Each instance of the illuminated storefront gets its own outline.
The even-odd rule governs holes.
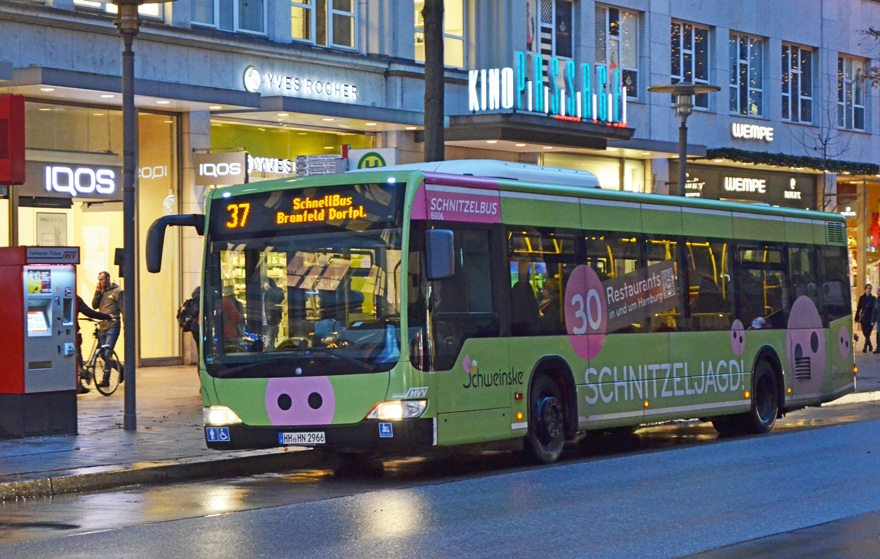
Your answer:
[[[31,246],[76,246],[80,248],[81,262],[77,267],[77,292],[90,304],[99,272],[108,271],[113,281],[126,288],[115,263],[117,251],[122,249],[122,112],[105,108],[37,102],[26,102],[26,136],[27,158],[25,185],[14,187],[18,197],[18,243]],[[137,223],[141,243],[145,242],[147,228],[157,217],[176,212],[178,193],[178,119],[173,115],[141,112],[138,119],[139,135],[139,180],[137,192]],[[171,230],[166,241],[168,267],[160,274],[148,274],[142,265],[139,270],[138,306],[151,312],[139,314],[140,357],[146,363],[179,359],[180,337],[175,318],[179,303],[180,264],[178,232]],[[3,198],[0,202],[0,244],[9,244],[9,201]]]

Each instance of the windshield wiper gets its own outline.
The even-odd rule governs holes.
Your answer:
[[[377,371],[377,366],[351,357],[334,353],[331,348],[310,348],[294,354],[290,353],[269,358],[256,359],[248,363],[228,367],[217,371],[214,376],[220,378],[225,378],[233,376],[240,371],[256,367],[260,367],[280,362],[293,363],[299,358],[305,357],[309,358],[313,357],[313,353],[330,356],[358,366],[366,370],[371,373]]]
[[[317,352],[323,355],[328,355],[332,357],[337,358],[346,362],[360,366],[370,372],[375,372],[377,369],[376,365],[362,361],[361,360],[334,352],[332,348],[318,347],[314,347],[304,350],[304,354],[307,356],[311,356],[312,352]]]
[[[218,371],[214,376],[221,378],[231,376],[238,372],[249,368],[262,366],[274,363],[290,361],[290,355],[255,360],[248,363],[224,368],[224,369]],[[219,363],[210,363],[215,366]],[[223,365],[221,362],[219,365]]]

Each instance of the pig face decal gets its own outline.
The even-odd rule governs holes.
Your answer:
[[[734,354],[738,356],[742,355],[745,347],[745,333],[743,325],[741,321],[738,319],[733,322],[731,330],[731,344]]]
[[[274,378],[269,380],[265,395],[265,402],[268,416],[272,424],[278,426],[290,426],[323,425],[331,423],[335,412],[335,393],[328,377],[302,377],[298,378]]]
[[[798,395],[818,394],[823,378],[826,360],[826,351],[825,336],[822,326],[822,321],[816,306],[809,297],[801,296],[793,304],[789,319],[786,344],[787,350],[788,368],[793,374],[793,387]]]
[[[840,353],[843,358],[849,358],[852,344],[852,340],[851,335],[847,327],[842,327],[839,333],[838,338],[839,349]]]

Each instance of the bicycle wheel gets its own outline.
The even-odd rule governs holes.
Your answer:
[[[98,355],[94,372],[94,383],[97,390],[103,395],[108,396],[114,393],[124,378],[123,366],[120,362],[115,352],[113,353],[109,375],[105,374],[105,361],[103,355]]]
[[[94,365],[84,364],[80,370],[80,385],[84,388],[88,389],[88,384],[93,381],[94,377]]]

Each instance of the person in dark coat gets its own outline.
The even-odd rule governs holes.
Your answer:
[[[860,323],[865,339],[865,343],[862,352],[873,351],[871,339],[871,335],[873,328],[873,319],[876,299],[872,294],[872,287],[869,283],[865,288],[865,292],[858,300],[856,312],[856,322]]]

